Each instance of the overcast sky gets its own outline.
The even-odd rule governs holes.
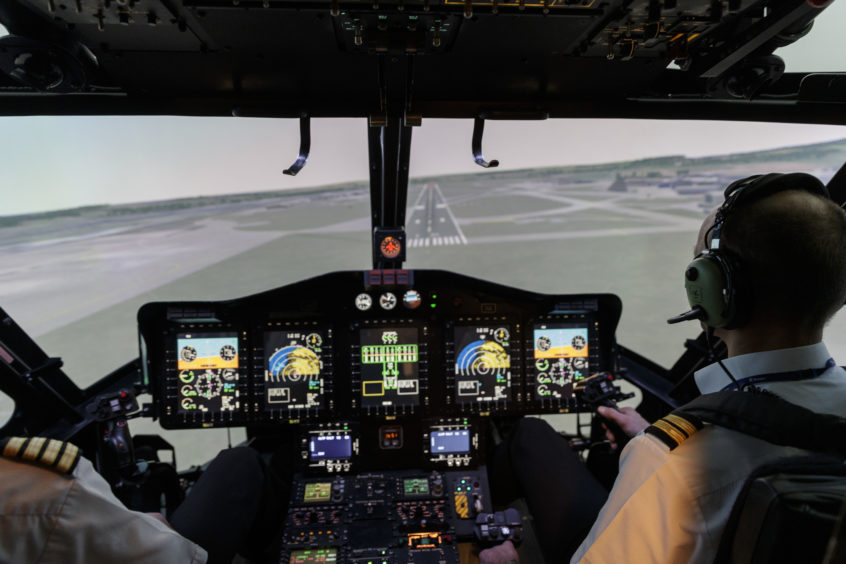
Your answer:
[[[368,179],[365,120],[312,120],[312,154],[306,167],[294,178],[281,174],[296,158],[298,146],[297,120],[163,117],[0,117],[0,178],[4,187],[0,216],[96,204],[112,204],[200,195],[283,189]],[[487,122],[483,149],[487,158],[498,158],[505,169],[617,161],[670,154],[698,156],[757,150],[846,138],[845,127],[746,123],[644,122],[616,120],[553,120],[545,122]],[[411,159],[411,176],[471,172],[485,175],[485,171],[473,163],[470,151],[472,120],[424,120],[422,128],[414,128]],[[788,70],[842,70],[842,55],[838,49],[840,26],[846,19],[846,1],[842,0],[829,7],[808,38],[777,53],[786,59]]]

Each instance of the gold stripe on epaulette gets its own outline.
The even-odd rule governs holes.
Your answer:
[[[663,418],[677,427],[681,430],[689,437],[695,433],[697,429],[694,425],[682,417],[672,413]]]
[[[63,443],[57,440],[50,439],[40,458],[40,461],[48,466],[52,466],[56,461],[56,459],[62,447]]]
[[[682,443],[687,437],[678,429],[666,421],[662,419],[659,420],[652,424],[665,433],[673,440],[678,444]]]
[[[39,437],[12,437],[0,439],[0,445],[3,457],[34,463],[44,466],[56,471],[67,474],[71,473],[81,457],[81,450],[71,443]]]
[[[58,463],[56,465],[56,469],[63,473],[68,473],[72,470],[79,458],[79,448],[70,443],[65,443],[65,451]]]
[[[30,461],[36,461],[40,452],[46,441],[46,439],[41,437],[34,437],[30,439],[29,444],[21,456],[22,459]]]
[[[8,441],[3,451],[2,455],[6,457],[17,457],[18,453],[20,449],[26,441],[26,439],[21,437],[11,437]]]

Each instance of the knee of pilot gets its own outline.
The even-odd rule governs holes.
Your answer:
[[[539,437],[550,435],[557,435],[554,429],[544,420],[533,417],[523,417],[517,424],[514,429],[511,442],[512,452],[512,456],[523,456],[529,453],[534,453],[533,445],[537,444]]]

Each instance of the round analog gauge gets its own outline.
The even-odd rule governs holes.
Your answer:
[[[188,397],[197,395],[195,390],[193,386],[189,385],[184,385],[181,389],[181,395],[184,396]]]
[[[235,347],[231,345],[224,345],[220,351],[220,356],[223,360],[228,361],[234,360],[237,354],[237,351]]]
[[[214,398],[219,395],[222,388],[222,383],[219,376],[213,372],[207,371],[198,376],[195,387],[199,396],[208,399]]]
[[[186,383],[190,383],[194,381],[195,375],[193,370],[184,370],[179,373],[179,377],[182,382]]]
[[[311,349],[315,349],[321,347],[322,343],[322,337],[317,333],[312,333],[307,336],[305,341],[307,347]]]
[[[190,362],[194,361],[197,357],[197,351],[194,347],[190,346],[184,346],[180,352],[180,356],[183,361]]]
[[[370,295],[366,293],[362,293],[357,296],[355,300],[355,307],[361,311],[366,311],[370,309],[372,305],[372,299]]]
[[[572,340],[572,345],[573,349],[578,350],[582,350],[586,345],[586,341],[584,337],[580,335],[575,335]]]
[[[397,299],[395,295],[390,292],[386,292],[380,296],[380,304],[383,309],[388,310],[392,310],[397,304]]]
[[[502,344],[507,343],[510,337],[509,331],[506,328],[502,327],[494,330],[494,339],[498,342]]]
[[[548,370],[550,366],[549,360],[547,359],[538,359],[535,364],[536,368],[541,372],[544,372]]]
[[[195,409],[195,406],[193,402],[190,398],[183,398],[181,402],[181,407],[186,410]]]
[[[403,297],[403,304],[406,308],[411,309],[415,309],[420,306],[422,302],[422,298],[419,292],[412,290],[408,290]]]
[[[224,380],[231,381],[237,379],[237,371],[233,369],[229,368],[222,370],[222,376]]]
[[[402,247],[400,242],[397,238],[390,236],[386,236],[382,241],[380,245],[380,251],[385,258],[392,259],[396,258],[400,254]]]
[[[543,351],[548,351],[551,347],[551,340],[546,336],[542,336],[537,339],[536,346],[538,350]]]

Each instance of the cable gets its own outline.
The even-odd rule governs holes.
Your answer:
[[[722,369],[734,384],[737,390],[741,390],[739,383],[723,363],[721,359],[717,358],[716,352],[714,351],[713,344],[710,337],[713,335],[714,328],[709,326],[705,331],[705,336],[706,344],[710,354],[711,360],[716,359],[717,362]]]

